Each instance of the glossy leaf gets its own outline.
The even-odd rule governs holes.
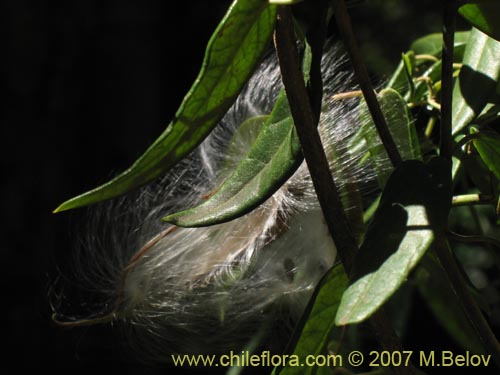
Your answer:
[[[433,33],[420,38],[414,41],[411,45],[410,49],[417,55],[430,55],[440,57],[442,53],[443,37],[441,33]],[[455,57],[459,57],[460,51],[464,52],[463,51],[467,43],[469,35],[469,31],[459,32],[455,33],[454,47],[456,50],[454,53]]]
[[[460,161],[463,171],[466,173],[467,177],[480,194],[490,195],[494,195],[494,188],[498,181],[492,172],[491,168],[489,168],[479,152],[468,152],[466,147],[465,149],[466,152],[462,155]],[[479,138],[483,139],[487,134],[479,133],[477,129],[471,126],[470,130],[471,134],[475,133],[478,138],[477,143],[471,142],[474,145],[479,145],[483,152],[483,154],[487,153],[488,148]]]
[[[452,119],[453,127],[453,134],[460,132],[463,128],[470,124],[482,111],[489,99],[495,92],[500,74],[500,42],[496,41],[480,31],[476,29],[472,29],[468,43],[464,55],[463,65],[459,76],[454,88],[453,95],[453,115]]]
[[[495,133],[477,132],[477,138],[474,138],[473,141],[474,146],[477,150],[482,160],[491,172],[495,175],[498,180],[500,180],[500,137]]]
[[[130,168],[107,183],[99,187],[63,203],[54,211],[57,212],[91,204],[121,195],[158,177],[171,168],[198,145],[207,136],[230,107],[249,78],[264,52],[267,48],[273,31],[276,10],[276,6],[270,6],[266,0],[236,0],[231,6],[209,41],[200,73],[178,110],[174,119],[164,132]]]
[[[343,295],[336,319],[337,325],[342,325],[361,322],[370,316],[390,298],[393,294],[405,281],[412,270],[429,247],[436,235],[444,230],[451,202],[451,163],[442,158],[434,158],[427,164],[415,160],[403,162],[390,177],[382,194],[381,201],[373,220],[367,231],[365,239],[355,259],[352,272],[351,284]]]
[[[459,8],[459,12],[470,24],[496,40],[500,40],[500,25],[498,21],[500,18],[500,2],[497,0],[482,0],[475,4],[466,4]]]
[[[430,34],[416,40],[412,43],[410,51],[419,55],[431,55],[437,57],[441,56],[442,42],[442,34],[437,33],[435,34]],[[410,89],[407,79],[407,74],[404,61],[401,61],[388,83],[386,87],[394,89],[404,97],[411,98],[407,95]],[[455,34],[454,53],[454,61],[458,62],[462,61],[466,45],[470,32],[466,31],[467,32],[458,32]],[[420,82],[416,84],[417,91],[413,97],[417,101],[421,96],[422,88],[425,88],[425,82]],[[439,80],[441,75],[440,72],[441,60],[432,65],[433,66],[439,65],[439,69],[432,69],[437,73],[432,73],[435,81]],[[416,68],[422,65],[424,61],[420,59],[416,59],[415,62]],[[430,67],[421,76],[425,76],[430,74]]]
[[[291,175],[301,163],[302,159],[301,147],[297,136],[286,95],[282,91],[270,116],[263,127],[251,149],[232,174],[226,180],[222,186],[206,201],[197,207],[169,215],[163,219],[178,226],[191,227],[208,226],[228,221],[247,213],[271,196]]]
[[[314,303],[309,305],[302,324],[297,331],[296,343],[292,354],[298,356],[298,358],[303,359],[310,355],[318,355],[323,353],[328,342],[332,330],[335,326],[334,320],[343,292],[347,286],[348,280],[343,268],[340,264],[331,269],[323,279],[316,289],[316,293],[310,300]],[[297,366],[299,367],[289,367],[277,368],[273,371],[273,375],[316,374],[318,368]]]

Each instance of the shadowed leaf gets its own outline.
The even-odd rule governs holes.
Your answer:
[[[301,325],[297,328],[298,336],[292,355],[296,355],[301,359],[305,358],[309,355],[318,355],[323,353],[327,344],[330,333],[335,325],[334,319],[341,299],[342,294],[346,287],[348,280],[342,266],[339,264],[330,270],[317,287],[315,295],[311,300],[313,304],[309,306],[308,311],[305,315]],[[273,375],[316,374],[319,368],[313,366],[301,367],[289,367],[274,368]]]
[[[447,331],[464,349],[469,350],[477,354],[485,354],[488,352],[484,348],[482,342],[478,338],[475,332],[463,310],[459,299],[455,293],[445,272],[438,260],[432,253],[428,253],[422,260],[420,265],[416,272],[416,279],[419,290],[433,313]]]
[[[494,94],[500,74],[500,43],[480,31],[476,29],[472,29],[468,43],[464,54],[463,65],[458,79],[455,85],[453,93],[453,115],[452,119],[453,127],[453,134],[458,133],[479,115],[487,103],[489,98]]]
[[[500,137],[494,133],[478,132],[477,137],[473,139],[473,143],[483,161],[491,172],[495,175],[498,180],[500,180]]]
[[[498,21],[500,17],[500,2],[497,0],[483,0],[476,4],[466,4],[459,8],[459,13],[469,22],[475,27],[496,40],[500,40],[500,25]]]
[[[365,239],[355,259],[352,272],[351,284],[343,295],[336,319],[337,325],[342,325],[361,322],[373,314],[405,281],[409,274],[432,243],[436,233],[443,232],[451,202],[451,184],[450,163],[440,158],[435,158],[427,164],[415,160],[403,162],[394,172],[389,179],[382,195],[380,205],[370,226],[367,231]]]
[[[432,55],[441,58],[443,42],[443,37],[441,33],[433,33],[417,39],[411,45],[410,49],[417,55],[423,55],[421,54]],[[455,51],[454,52],[455,58],[460,57],[461,53],[463,54],[463,51],[467,42],[469,35],[469,31],[462,32],[455,32],[454,47]]]

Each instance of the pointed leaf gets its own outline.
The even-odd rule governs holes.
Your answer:
[[[343,292],[347,285],[348,280],[343,268],[340,264],[331,269],[324,277],[316,289],[315,295],[311,298],[311,302],[304,316],[304,320],[299,324],[297,338],[293,338],[296,342],[292,355],[294,355],[301,359],[305,358],[309,355],[317,355],[322,354],[327,344],[332,330],[335,326],[334,320]],[[300,366],[294,367],[289,367],[275,368],[272,375],[316,374],[317,368],[309,366],[305,367]]]
[[[206,201],[197,207],[169,215],[163,219],[178,226],[191,227],[208,226],[228,221],[247,213],[271,196],[293,173],[302,161],[301,147],[295,129],[288,102],[284,91],[282,91],[268,120],[264,123],[263,127],[251,149],[232,174],[216,192]]]
[[[208,135],[232,104],[248,79],[267,47],[273,31],[276,7],[270,6],[266,0],[236,0],[231,6],[209,41],[200,73],[181,105],[174,118],[165,131],[131,167],[107,183],[99,187],[63,203],[54,211],[57,212],[91,204],[121,195],[158,177],[167,171],[197,146]]]
[[[478,30],[473,28],[464,54],[463,65],[458,79],[454,86],[453,97],[453,134],[457,134],[480,114],[490,98],[495,92],[500,74],[500,43]]]
[[[500,25],[498,21],[500,17],[500,3],[496,0],[483,0],[476,4],[466,4],[459,8],[459,12],[470,24],[496,40],[500,40]]]
[[[364,241],[354,261],[351,284],[343,295],[336,319],[337,325],[342,325],[361,322],[370,316],[389,299],[392,294],[404,283],[409,274],[429,247],[436,235],[444,230],[451,202],[451,163],[441,158],[435,158],[427,164],[415,160],[403,162],[394,172],[389,179],[381,197],[381,202],[373,221],[369,227]]]

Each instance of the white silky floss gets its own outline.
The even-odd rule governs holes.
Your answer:
[[[261,345],[282,346],[301,315],[318,281],[335,262],[336,250],[321,213],[306,164],[302,164],[292,177],[267,201],[249,214],[227,223],[201,228],[177,228],[156,242],[125,272],[132,256],[170,225],[160,221],[164,215],[194,206],[219,185],[249,150],[256,134],[236,131],[240,124],[251,117],[269,114],[282,86],[278,67],[274,58],[269,57],[259,67],[229,112],[201,146],[158,183],[142,189],[135,199],[125,198],[107,206],[113,206],[101,213],[99,235],[91,232],[87,246],[81,253],[76,267],[83,280],[107,301],[96,313],[107,311],[123,329],[131,345],[137,349],[144,360],[167,361],[170,353],[219,353],[240,350],[260,332],[261,336],[277,338],[270,343],[264,339]],[[320,126],[320,132],[339,191],[354,187],[364,195],[373,187],[377,177],[367,164],[359,162],[365,151],[359,149],[356,156],[348,152],[347,143],[360,128],[357,106],[359,99],[332,100],[332,95],[356,89],[344,58],[331,46],[323,58],[324,95]]]

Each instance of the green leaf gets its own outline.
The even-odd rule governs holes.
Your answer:
[[[416,55],[432,55],[438,57],[440,57],[442,53],[443,37],[441,33],[433,33],[420,38],[414,41],[411,45],[410,49],[413,50]],[[454,48],[457,50],[454,53],[455,57],[460,57],[456,55],[464,50],[469,36],[469,31],[455,33]]]
[[[250,212],[274,194],[295,171],[303,160],[300,143],[294,124],[286,94],[284,89],[282,89],[271,114],[264,123],[260,132],[251,148],[232,173],[209,199],[196,207],[168,215],[162,219],[181,227],[197,227],[214,225],[232,220]],[[312,69],[320,69],[319,65],[313,66],[313,52],[308,43],[306,43],[302,59],[302,70],[306,85],[310,83]]]
[[[232,136],[225,151],[225,158],[222,166],[220,167],[222,176],[226,176],[233,172],[242,157],[251,147],[257,138],[263,126],[270,116],[268,115],[259,115],[250,118],[241,123]]]
[[[336,314],[343,292],[347,286],[348,280],[342,266],[339,264],[331,269],[324,277],[317,287],[302,321],[299,325],[296,331],[296,337],[292,338],[292,342],[296,342],[292,355],[296,356],[302,360],[309,355],[318,355],[323,353],[328,341],[331,332],[335,325],[334,318]],[[318,368],[312,367],[278,367],[274,369],[272,375],[316,374]]]
[[[386,87],[387,88],[396,90],[402,96],[406,94],[409,90],[407,75],[405,69],[404,61],[402,59],[401,61],[389,80]]]
[[[480,114],[487,103],[489,98],[494,95],[500,75],[500,43],[480,31],[476,29],[472,29],[468,43],[464,55],[463,66],[454,87],[453,96],[453,134],[456,134],[468,125]]]
[[[476,133],[478,138],[474,138],[473,141],[474,146],[477,150],[482,160],[488,168],[495,176],[500,181],[500,137],[495,133],[478,132],[480,133]]]
[[[424,78],[430,82],[430,84],[434,84],[441,80],[442,60],[439,60],[431,65],[420,77]],[[414,101],[423,100],[427,100],[429,95],[429,89],[428,85],[425,80],[421,79],[416,83],[415,88],[414,95],[410,98]]]
[[[166,172],[203,141],[230,107],[251,75],[256,65],[267,48],[273,31],[276,12],[276,7],[269,5],[267,0],[236,0],[231,6],[209,41],[200,73],[178,110],[174,119],[168,126],[164,132],[131,167],[110,181],[101,186],[61,204],[54,212],[58,212],[95,203],[121,195],[154,179]]]
[[[367,231],[365,239],[354,261],[351,284],[343,295],[336,319],[337,325],[342,325],[361,322],[370,316],[389,299],[392,294],[403,284],[412,270],[429,247],[437,233],[443,233],[451,203],[451,162],[441,158],[434,158],[427,164],[415,160],[403,162],[390,177],[382,194],[381,201],[373,221]]]
[[[271,4],[282,5],[292,5],[301,2],[305,0],[269,0],[270,5]]]
[[[302,161],[301,147],[297,136],[286,95],[283,90],[279,96],[272,113],[263,126],[251,149],[235,170],[209,199],[197,207],[166,216],[164,220],[179,226],[188,227],[195,227],[212,225],[228,221],[247,213],[271,196],[293,173]]]
[[[405,69],[408,85],[410,89],[410,97],[414,97],[413,96],[415,88],[414,79],[415,70],[416,66],[415,55],[413,51],[408,51],[410,52],[404,53],[402,54],[402,58]]]
[[[483,0],[475,4],[465,4],[459,8],[459,12],[470,24],[496,40],[500,40],[500,25],[498,21],[500,17],[500,3],[496,0]]]
[[[435,34],[430,34],[414,41],[411,46],[411,51],[419,55],[425,55],[440,56],[442,51],[442,34],[437,33]],[[409,97],[407,95],[410,89],[407,79],[407,74],[404,61],[401,61],[388,83],[386,88],[391,88],[396,90],[404,97]],[[458,63],[462,61],[465,48],[470,32],[466,31],[467,32],[458,32],[455,34],[454,53],[454,61]],[[435,82],[440,79],[441,75],[440,69],[441,65],[441,60],[432,65],[435,66],[439,63],[439,70],[435,68],[432,70],[437,73],[432,73]],[[426,61],[420,59],[416,59],[415,64],[417,68],[422,69],[420,66]],[[418,82],[415,87],[426,87],[424,82]],[[421,89],[420,92],[420,96],[418,91],[413,97],[417,101],[421,96]],[[430,68],[421,76],[427,76],[431,73]]]
[[[392,89],[383,89],[378,95],[378,100],[392,136],[403,159],[420,159],[421,156],[418,136],[405,101],[398,92]],[[375,166],[380,186],[384,186],[390,172],[385,168],[377,168],[377,160],[386,159],[380,155],[385,155],[385,148],[381,143],[377,132],[375,126],[364,101],[362,101],[360,109],[360,120],[363,125],[361,132],[353,140],[352,144],[360,146],[362,141],[369,146],[367,147],[371,157],[375,162]],[[365,139],[360,141],[360,136]]]

